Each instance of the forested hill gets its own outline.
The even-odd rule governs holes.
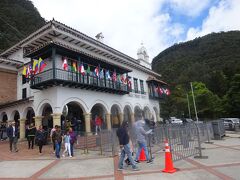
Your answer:
[[[36,30],[43,25],[44,25],[45,21],[40,15],[38,11],[34,6],[31,1],[27,0],[0,0],[0,53],[4,50],[10,47],[23,39],[28,35]]]
[[[240,104],[240,31],[230,31],[228,32],[214,33],[186,42],[173,45],[160,53],[153,59],[152,64],[153,70],[163,75],[163,80],[169,83],[173,92],[171,98],[166,102],[169,106],[164,109],[166,116],[171,115],[177,115],[170,112],[173,108],[178,108],[174,105],[178,104],[181,108],[186,104],[186,100],[183,105],[180,98],[179,101],[177,89],[186,89],[189,93],[189,82],[196,82],[194,86],[199,87],[199,99],[196,99],[200,105],[199,110],[202,117],[208,117],[231,116],[240,117],[240,110],[239,112]],[[181,113],[187,113],[186,107]],[[185,98],[186,94],[182,94],[182,98]],[[203,98],[207,93],[208,92],[208,97]],[[202,100],[206,100],[203,102],[199,102]],[[167,113],[165,110],[169,108]]]
[[[213,33],[200,38],[194,39],[194,40],[174,45],[163,51],[153,59],[152,66],[153,70],[161,74],[162,74],[164,80],[172,84],[183,84],[192,81],[198,81],[203,82],[214,92],[220,95],[223,95],[220,89],[216,89],[219,84],[220,87],[222,83],[218,84],[220,76],[225,76],[228,80],[235,74],[240,72],[240,31],[228,31],[230,32]],[[216,82],[217,84],[213,83]]]

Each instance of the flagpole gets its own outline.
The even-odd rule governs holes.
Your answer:
[[[195,102],[195,99],[193,89],[192,82],[190,82],[191,88],[193,99],[194,106],[196,118],[197,123],[198,123],[198,119],[197,110]]]

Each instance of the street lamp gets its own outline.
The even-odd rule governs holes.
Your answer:
[[[191,115],[190,106],[188,93],[186,93],[187,97],[188,107],[189,118],[191,119]]]
[[[191,88],[193,99],[194,106],[196,118],[197,124],[198,122],[198,118],[197,111],[196,107],[194,94],[192,84],[192,82],[190,82]]]

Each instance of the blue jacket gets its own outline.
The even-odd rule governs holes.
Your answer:
[[[10,138],[14,137],[13,136],[13,127],[10,125],[7,129],[7,136]],[[19,131],[18,127],[15,126],[15,137],[18,137],[19,135]]]

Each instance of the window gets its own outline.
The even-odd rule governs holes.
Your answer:
[[[143,80],[140,80],[140,86],[141,94],[144,94],[144,87]]]
[[[135,93],[138,93],[138,79],[134,78],[134,87]]]
[[[22,75],[22,84],[25,84],[26,83],[26,79],[25,75]]]
[[[23,89],[22,90],[22,99],[26,99],[27,97],[27,89],[25,88]]]

